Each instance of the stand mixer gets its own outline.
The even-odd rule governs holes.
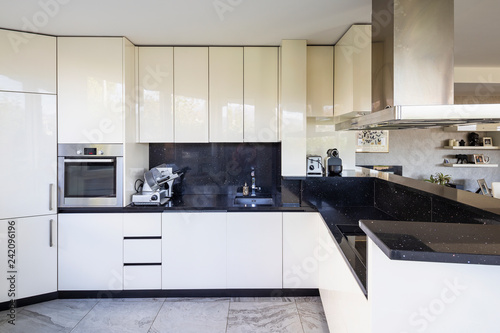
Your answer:
[[[164,163],[145,172],[144,177],[144,181],[141,192],[136,194],[132,195],[132,203],[135,205],[163,205],[173,196],[173,182],[184,173],[180,170],[174,171],[172,166],[168,166]]]

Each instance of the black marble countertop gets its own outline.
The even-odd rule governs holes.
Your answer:
[[[469,264],[500,265],[500,225],[482,225],[451,223],[394,221],[380,220],[360,220],[360,227],[390,259],[399,260],[456,263]]]
[[[273,196],[274,204],[269,206],[265,205],[254,207],[234,204],[234,195],[206,194],[190,194],[175,197],[164,205],[157,206],[153,205],[135,205],[131,204],[125,207],[87,207],[59,208],[59,213],[138,213],[178,211],[216,211],[239,212],[249,212],[290,211],[301,212],[308,211],[308,212],[317,210],[306,202],[301,205],[290,205],[282,204],[280,196]]]

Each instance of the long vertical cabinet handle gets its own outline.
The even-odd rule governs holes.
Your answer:
[[[49,209],[51,212],[54,208],[54,204],[53,206],[54,200],[53,201],[54,192],[54,185],[52,182],[49,186]]]
[[[49,228],[50,232],[49,239],[49,246],[52,247],[53,247],[54,244],[53,239],[53,226],[54,220],[52,219],[50,219],[50,224]]]

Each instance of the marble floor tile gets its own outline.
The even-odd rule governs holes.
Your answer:
[[[308,301],[302,302],[296,302],[297,309],[299,314],[303,329],[304,333],[329,333],[327,322],[323,307],[321,302]]]
[[[71,333],[86,333],[90,332],[95,333],[126,333],[128,332],[133,333],[148,332],[163,303],[154,301],[128,302],[118,302],[100,301],[82,320]]]
[[[294,302],[294,298],[292,297],[232,297],[230,302]]]
[[[183,302],[165,302],[157,316],[151,328],[150,333],[167,333],[171,332],[194,333],[222,333],[226,332],[227,319],[229,304],[229,300],[225,301],[215,301],[203,302],[199,301]]]
[[[165,298],[165,302],[221,302],[219,301],[226,302],[230,300],[230,298],[228,297],[171,297],[169,298]]]
[[[294,297],[295,301],[295,302],[299,303],[300,302],[317,302],[321,303],[321,298],[318,296],[308,296],[304,297]]]
[[[229,309],[227,333],[242,333],[289,332],[294,333],[303,332],[295,302],[232,302]]]
[[[98,300],[101,302],[158,302],[162,303],[164,302],[166,298],[107,298],[103,299],[95,299]]]
[[[5,321],[0,322],[0,332],[38,332],[42,333],[63,332],[70,332],[77,323],[96,305],[97,301],[79,300],[55,300],[28,306],[17,312],[16,317],[15,326],[9,324]]]

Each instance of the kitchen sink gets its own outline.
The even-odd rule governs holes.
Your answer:
[[[271,195],[260,195],[256,196],[236,196],[234,200],[234,204],[237,205],[252,206],[250,207],[259,206],[270,206],[274,204],[274,201]]]

